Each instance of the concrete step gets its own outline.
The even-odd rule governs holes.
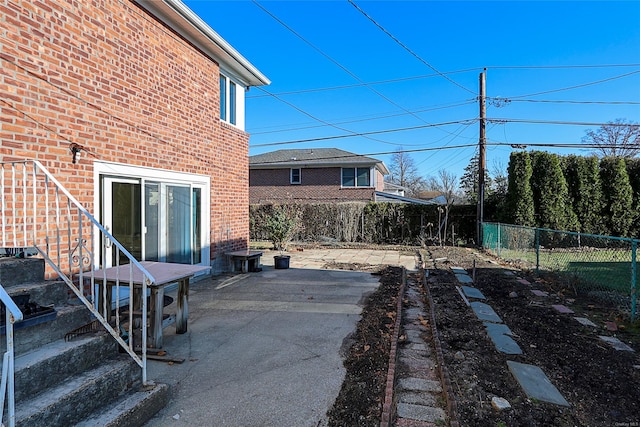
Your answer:
[[[13,286],[28,283],[44,281],[45,263],[44,259],[38,258],[26,258],[2,257],[0,260],[0,285],[7,289]]]
[[[141,369],[131,358],[122,356],[115,359],[106,361],[97,367],[70,378],[63,383],[55,387],[46,389],[34,397],[16,402],[16,425],[25,426],[43,427],[66,426],[73,425],[89,417],[109,402],[119,398],[129,391],[139,386],[141,377]]]
[[[96,366],[104,360],[118,355],[118,344],[109,334],[101,332],[77,338],[70,342],[59,340],[41,347],[31,352],[20,356],[15,359],[15,391],[16,401],[20,401],[26,398],[36,390],[42,390],[55,386],[71,377]]]
[[[14,352],[16,356],[27,353],[55,341],[63,339],[65,334],[79,327],[89,323],[92,319],[91,312],[83,305],[75,306],[60,306],[54,307],[56,311],[56,315],[55,319],[46,322],[14,330]],[[0,352],[6,351],[6,341],[3,336],[0,340]]]
[[[41,306],[60,305],[64,305],[71,299],[77,299],[64,281],[40,281],[38,282],[17,284],[5,289],[14,300],[18,297],[24,295],[29,295],[29,302],[33,302]]]
[[[124,397],[104,408],[103,411],[97,412],[89,418],[77,424],[76,427],[141,427],[166,405],[169,397],[169,387],[165,384],[154,384],[156,385],[146,387],[142,386],[138,389],[129,393]]]

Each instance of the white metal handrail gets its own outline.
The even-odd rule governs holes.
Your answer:
[[[0,188],[1,202],[0,247],[34,247],[52,271],[49,276],[57,276],[62,279],[120,345],[142,369],[142,382],[147,385],[147,288],[156,282],[154,277],[130,254],[128,250],[109,233],[54,177],[38,160],[0,163]],[[108,281],[105,273],[95,272],[106,265],[108,252],[114,254],[114,268],[128,263],[127,273],[113,281]],[[123,289],[129,289],[128,310],[120,306],[118,297],[123,294]],[[133,279],[135,272],[141,274],[144,279],[140,289],[135,287]],[[107,299],[108,287],[112,287],[116,300],[115,308]],[[141,329],[140,335],[133,333]],[[139,318],[133,315],[139,312]]]
[[[5,306],[6,317],[5,322],[6,350],[3,355],[2,374],[0,386],[0,407],[0,422],[4,417],[4,408],[5,396],[7,401],[8,423],[9,427],[15,427],[15,382],[14,357],[13,324],[23,320],[23,314],[16,304],[0,284],[0,300]]]

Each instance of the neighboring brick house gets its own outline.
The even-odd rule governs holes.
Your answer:
[[[56,0],[6,0],[0,4],[0,160],[4,162],[37,159],[139,259],[208,265],[221,260],[224,250],[247,248],[249,235],[248,150],[249,135],[244,130],[244,98],[249,87],[270,84],[268,79],[179,0]]]
[[[312,149],[287,149],[251,156],[249,162],[250,204],[278,202],[319,202],[376,201],[376,192],[382,192],[384,188],[384,176],[390,172],[381,160],[333,148],[314,148]]]

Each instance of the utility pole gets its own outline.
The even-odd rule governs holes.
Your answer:
[[[484,220],[484,205],[485,183],[486,157],[486,106],[485,102],[486,92],[485,86],[486,80],[486,67],[483,72],[479,74],[479,122],[480,126],[479,133],[479,155],[478,178],[478,195],[477,218],[477,233],[478,243],[481,247],[483,240],[482,229],[482,224]]]

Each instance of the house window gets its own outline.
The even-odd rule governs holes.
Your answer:
[[[220,118],[223,122],[227,120],[227,110],[226,106],[227,102],[227,81],[226,76],[220,75]]]
[[[220,119],[234,125],[238,125],[238,114],[240,114],[238,106],[240,101],[239,96],[244,94],[243,90],[238,91],[238,85],[225,76],[221,74],[220,77]]]
[[[301,169],[297,168],[292,168],[290,174],[290,183],[293,184],[300,184],[301,182]]]
[[[342,168],[342,187],[371,187],[370,172],[370,168]]]

